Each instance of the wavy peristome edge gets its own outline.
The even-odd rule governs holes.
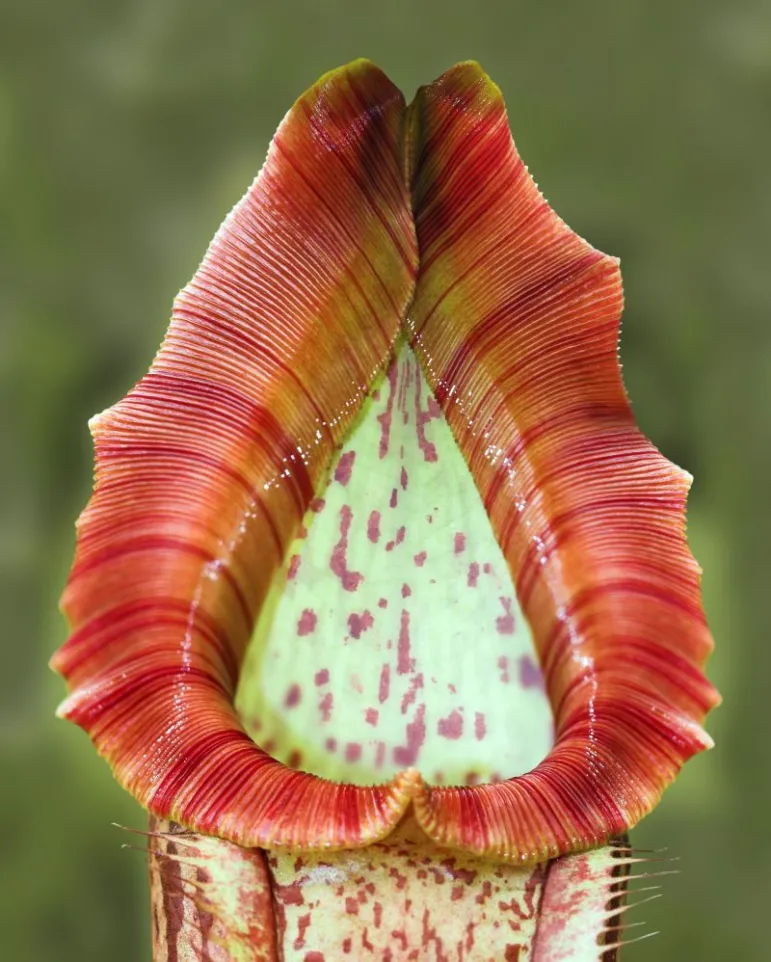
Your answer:
[[[80,520],[77,559],[62,603],[75,631],[52,661],[72,689],[60,712],[85,728],[121,783],[155,814],[244,845],[306,849],[361,847],[388,835],[412,802],[421,827],[440,844],[527,863],[600,844],[646,815],[688,755],[711,744],[698,725],[718,697],[700,672],[711,646],[699,600],[698,570],[684,543],[686,477],[642,438],[631,415],[616,357],[621,291],[617,263],[581,241],[544,202],[513,147],[500,94],[475,64],[460,64],[421,92],[404,125],[404,99],[377,68],[361,60],[324,77],[287,113],[256,182],[219,231],[195,277],[176,302],[172,324],[150,372],[127,397],[93,424],[98,471],[93,498]],[[555,748],[532,773],[494,785],[432,790],[414,770],[372,788],[336,784],[284,767],[250,741],[232,705],[239,664],[268,584],[376,374],[382,369],[405,326],[474,477],[536,637],[558,728]],[[636,458],[623,476],[633,486],[648,471],[627,535],[642,548],[619,585],[604,584],[600,575],[617,560],[600,530],[584,555],[596,516],[612,526],[614,503],[600,500],[590,520],[570,526],[586,505],[574,505],[553,475],[593,469],[605,459],[629,458],[635,444]],[[530,202],[528,245],[516,251],[520,270],[506,289],[490,242],[484,258],[469,243],[453,253],[451,234],[498,227],[478,242],[499,241],[502,227],[493,220],[508,196],[512,224]],[[556,397],[577,378],[586,390],[576,410],[561,411],[560,442],[549,454],[545,428],[501,388],[513,370],[519,399],[557,384]],[[666,545],[666,575],[676,580],[673,630],[689,629],[668,649],[648,636],[666,631],[655,593],[644,595],[642,570],[661,554]],[[579,334],[550,342],[539,314],[561,300],[560,324],[581,321]],[[460,298],[466,318],[491,298],[496,290],[505,301],[464,333],[447,310]],[[471,423],[454,390],[487,378],[487,390]],[[541,541],[528,542],[510,508],[517,489]],[[516,307],[525,337],[513,362],[505,355],[512,338],[500,338]],[[475,266],[462,260],[473,253],[485,263],[485,281],[463,294]],[[500,466],[480,441],[479,422],[500,440]],[[618,626],[641,632],[640,643],[618,652]],[[494,204],[480,192],[491,169],[499,173]],[[334,358],[337,379],[316,379],[324,357]],[[443,188],[471,176],[461,203]],[[417,297],[407,318],[418,267],[414,226],[421,252]],[[636,528],[641,517],[654,521],[656,538]],[[605,353],[586,352],[588,335],[598,337]],[[596,495],[599,473],[577,487]],[[414,225],[402,167],[411,179]],[[531,360],[540,361],[530,381],[523,374]],[[524,480],[511,485],[516,461]],[[541,239],[540,260],[527,261]]]
[[[94,422],[96,490],[79,523],[78,548],[62,605],[75,631],[52,660],[72,690],[59,712],[84,727],[121,782],[151,813],[245,845],[299,848],[364,846],[389,834],[409,804],[415,773],[405,772],[383,787],[367,788],[339,785],[285,767],[250,741],[232,704],[240,665],[261,602],[361,402],[392,353],[414,285],[416,258],[414,231],[399,156],[404,100],[383,73],[364,60],[326,75],[297,102],[281,124],[259,176],[219,230],[193,280],[176,299],[171,326],[149,373],[125,398]],[[335,382],[317,379],[326,358],[335,362]]]
[[[671,463],[636,428],[617,358],[623,295],[617,259],[602,254],[573,232],[548,206],[513,146],[501,93],[474,63],[457,65],[419,93],[411,108],[411,180],[420,258],[416,297],[408,320],[416,353],[470,468],[509,567],[536,642],[556,722],[556,745],[532,772],[494,785],[430,789],[414,802],[418,821],[439,842],[499,856],[549,857],[595,845],[631,827],[651,809],[688,756],[713,744],[699,724],[719,699],[701,671],[713,644],[701,608],[700,571],[688,548],[685,533],[686,496],[691,477]]]

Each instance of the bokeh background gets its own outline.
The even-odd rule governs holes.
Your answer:
[[[584,237],[621,258],[628,298],[621,345],[626,380],[640,424],[668,456],[696,475],[688,521],[694,549],[703,566],[706,607],[718,645],[708,672],[725,697],[708,724],[719,747],[689,763],[660,806],[632,835],[638,846],[669,847],[683,873],[666,880],[664,897],[637,912],[663,934],[628,951],[628,960],[765,960],[768,956],[768,812],[771,805],[771,647],[768,642],[771,446],[768,442],[771,364],[769,253],[771,234],[771,3],[764,0],[584,0],[579,3],[406,0],[261,3],[257,0],[1,1],[0,16],[0,589],[3,616],[0,655],[0,956],[13,962],[132,961],[149,958],[144,859],[110,823],[143,827],[143,814],[113,781],[81,732],[52,717],[64,686],[45,666],[66,632],[56,604],[74,548],[73,523],[91,488],[91,447],[85,420],[120,397],[146,369],[165,329],[173,295],[191,276],[213,232],[262,164],[270,136],[294,98],[323,71],[362,54],[378,62],[409,96],[458,59],[477,58],[504,90],[518,146],[556,210]]]

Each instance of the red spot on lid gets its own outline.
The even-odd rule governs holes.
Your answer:
[[[366,723],[372,726],[376,726],[378,722],[379,714],[378,710],[370,707],[366,709],[365,714],[365,719]]]
[[[369,516],[367,526],[367,535],[370,542],[374,544],[378,543],[380,536],[380,522],[381,516],[379,511],[372,510]]]
[[[500,616],[496,618],[496,629],[499,634],[506,635],[510,635],[514,634],[515,628],[515,622],[512,610],[512,598],[500,597],[499,599],[504,609],[504,615]]]
[[[355,762],[360,759],[362,752],[362,745],[357,742],[348,742],[345,749],[345,759],[349,762]]]
[[[382,597],[381,597],[378,602],[378,606],[383,609],[387,607],[388,606],[388,602],[386,598]]]
[[[314,631],[317,623],[317,615],[313,610],[305,608],[303,611],[297,625],[297,634],[300,636],[308,635]]]
[[[342,455],[334,472],[334,480],[346,487],[349,483],[356,454],[356,451],[348,451]]]
[[[407,691],[404,695],[401,702],[401,713],[406,714],[408,707],[416,701],[417,691],[424,687],[424,678],[422,673],[418,673],[412,678]]]
[[[459,710],[454,710],[445,718],[439,719],[437,726],[438,735],[451,740],[457,740],[462,736],[463,730],[463,717]]]
[[[298,574],[301,563],[301,558],[299,554],[295,554],[291,557],[287,573],[287,580],[294,580]]]
[[[460,532],[456,532],[454,536],[454,553],[458,554],[462,553],[465,549],[466,543],[466,537],[464,533]]]
[[[519,675],[519,681],[523,688],[533,688],[544,689],[544,682],[541,670],[528,655],[520,656],[518,663]]]
[[[404,541],[406,532],[405,526],[400,526],[398,529],[394,540],[390,541],[386,544],[386,551],[391,551],[395,546],[400,544]]]
[[[325,741],[325,747],[328,752],[332,753],[337,750],[337,740],[334,738],[327,738]]]
[[[340,510],[340,538],[333,549],[330,564],[330,569],[339,579],[345,591],[356,591],[363,580],[363,575],[359,572],[349,570],[347,563],[348,539],[352,518],[352,512],[350,506],[344,504]]]
[[[315,673],[314,680],[316,686],[321,686],[328,683],[330,678],[330,673],[328,669],[324,668]]]
[[[364,613],[360,614],[354,612],[349,615],[348,620],[348,627],[350,635],[355,639],[359,639],[362,633],[372,627],[374,623],[374,619],[370,611],[365,609]]]
[[[401,594],[403,598],[409,597],[412,593],[411,589],[409,585],[404,582],[401,589]]]
[[[397,377],[397,362],[395,357],[392,361],[387,373],[387,386],[388,394],[385,411],[376,417],[381,427],[381,434],[379,446],[379,458],[382,459],[388,454],[393,408]]]
[[[400,474],[400,485],[403,490],[406,490],[408,485],[408,475],[406,470],[404,466],[402,466]]]
[[[406,726],[406,745],[394,747],[393,758],[395,763],[400,766],[408,767],[412,766],[417,762],[419,751],[425,741],[426,734],[425,715],[425,704],[418,707],[414,721]]]
[[[422,567],[427,557],[427,553],[426,550],[414,555],[413,561],[417,567]]]
[[[400,623],[400,628],[397,646],[397,670],[398,674],[407,674],[413,671],[415,667],[415,662],[411,655],[410,620],[409,612],[402,608]]]
[[[310,510],[314,513],[320,513],[325,506],[325,500],[319,497],[312,499],[309,505]]]
[[[396,508],[398,503],[398,496],[397,489],[393,487],[389,501],[389,506],[392,508]]]
[[[509,665],[509,657],[503,655],[498,658],[497,664],[501,672],[500,678],[501,682],[506,684],[510,682]]]
[[[321,699],[319,703],[319,708],[322,719],[325,722],[329,721],[333,709],[334,701],[334,697],[332,692],[327,692]]]
[[[468,566],[467,581],[467,586],[473,588],[477,586],[480,571],[480,567],[477,562],[473,562]]]
[[[298,683],[294,683],[289,688],[285,697],[284,704],[286,708],[291,708],[296,706],[301,700],[301,689]]]
[[[428,397],[428,411],[423,411],[421,405],[421,379],[416,377],[415,401],[416,429],[418,444],[426,462],[435,463],[438,459],[436,447],[433,442],[428,440],[425,432],[426,424],[434,417],[439,416],[432,413],[432,405],[439,409],[433,396]]]
[[[486,721],[484,713],[476,712],[475,717],[474,729],[476,738],[479,742],[484,739],[486,732]]]
[[[386,664],[382,666],[379,683],[378,700],[382,705],[387,699],[390,692],[390,665]]]

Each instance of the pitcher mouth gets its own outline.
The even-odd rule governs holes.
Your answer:
[[[699,725],[718,698],[701,671],[712,644],[700,604],[699,571],[684,538],[687,476],[664,459],[635,428],[616,358],[622,299],[619,265],[571,232],[544,201],[513,146],[500,93],[475,64],[460,64],[419,92],[411,108],[380,70],[361,60],[326,76],[297,102],[280,126],[258,178],[221,227],[193,280],[176,299],[171,326],[151,370],[127,396],[93,422],[97,465],[94,495],[80,520],[76,559],[62,603],[74,632],[52,661],[72,691],[60,713],[85,728],[121,783],[152,813],[247,846],[317,849],[364,846],[389,834],[411,804],[421,829],[438,844],[528,863],[592,846],[631,826],[650,810],[687,757],[712,744]],[[253,629],[308,511],[400,338],[408,340],[477,496],[534,643],[556,728],[554,745],[532,770],[481,785],[430,785],[406,755],[391,755],[395,776],[375,786],[317,777],[274,758],[251,738],[239,684]],[[344,594],[355,595],[356,572],[330,544],[329,568]]]
[[[314,498],[264,604],[240,673],[236,704],[246,730],[265,751],[290,766],[336,781],[369,786],[414,767],[430,785],[467,785],[499,781],[534,769],[553,745],[553,720],[529,627],[518,603],[511,576],[466,465],[408,343],[398,343],[386,375],[374,387],[358,421],[338,453],[322,496]]]

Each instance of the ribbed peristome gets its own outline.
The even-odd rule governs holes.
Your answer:
[[[85,728],[119,780],[152,814],[243,845],[303,851],[360,847],[387,837],[412,805],[419,828],[440,845],[515,862],[532,862],[592,847],[634,824],[651,809],[688,756],[711,745],[700,724],[718,697],[701,672],[712,645],[701,607],[698,570],[684,539],[687,475],[664,459],[637,429],[624,391],[616,352],[623,293],[617,261],[597,251],[571,231],[546,204],[514,148],[499,91],[474,64],[461,64],[419,92],[411,108],[377,67],[359,61],[326,76],[299,99],[280,126],[258,178],[219,230],[193,280],[177,297],[168,334],[149,372],[123,400],[92,421],[97,461],[95,492],[79,523],[77,554],[63,602],[73,633],[52,661],[71,689],[60,713]],[[554,747],[532,771],[494,783],[451,787],[430,785],[415,767],[373,787],[332,782],[282,764],[248,736],[234,703],[239,674],[255,623],[313,498],[319,497],[360,409],[402,341],[413,351],[473,478],[533,637],[556,725]]]

